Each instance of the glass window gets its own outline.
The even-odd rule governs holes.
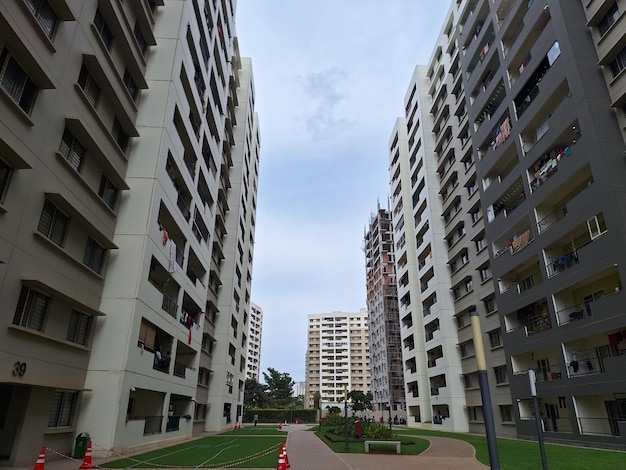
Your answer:
[[[75,170],[79,171],[81,166],[82,160],[86,151],[84,146],[80,142],[68,129],[65,129],[59,149],[59,151],[67,160]]]
[[[34,329],[38,331],[42,331],[45,318],[48,309],[50,298],[47,296],[26,286],[22,286],[18,302],[13,321],[13,324],[27,328]]]
[[[89,336],[92,316],[76,310],[72,310],[66,338],[68,341],[80,344],[85,345]]]
[[[54,393],[49,412],[48,423],[48,428],[70,427],[72,424],[73,417],[77,394],[77,391],[70,391],[56,390]]]
[[[613,4],[598,24],[598,29],[602,37],[619,18],[619,11],[616,3]]]
[[[122,151],[126,152],[128,146],[129,140],[129,136],[123,129],[121,124],[117,118],[115,118],[112,129],[112,134],[115,140]]]
[[[106,250],[92,238],[88,237],[83,259],[83,263],[95,272],[100,273],[102,269],[104,261]]]
[[[9,52],[5,49],[0,56],[0,87],[27,113],[29,113],[33,105],[37,89],[36,85]]]
[[[10,179],[13,169],[7,163],[0,159],[0,201],[3,200],[9,185]]]
[[[102,174],[99,187],[98,194],[103,200],[110,208],[114,208],[117,198],[118,193],[118,189],[111,181],[106,175]]]
[[[129,93],[133,100],[135,100],[138,94],[139,89],[138,88],[136,84],[128,70],[125,70],[124,74],[123,81]]]
[[[96,29],[99,33],[101,38],[108,50],[112,49],[111,48],[112,42],[114,37],[107,23],[100,10],[98,9],[95,16],[94,20],[94,24]]]
[[[100,92],[100,88],[95,81],[88,68],[84,64],[81,69],[78,81],[79,86],[81,87],[90,103],[95,107],[97,107]]]
[[[494,372],[496,380],[496,384],[503,384],[508,383],[507,373],[506,368],[506,366],[500,366],[494,368]]]
[[[143,34],[139,25],[139,23],[136,23],[134,29],[134,35],[141,51],[143,55],[144,54],[146,53],[148,45]]]
[[[610,66],[614,77],[616,77],[626,66],[626,46],[616,55],[615,59],[611,62]]]
[[[502,422],[511,422],[513,421],[512,412],[512,405],[499,405]]]
[[[38,231],[55,243],[62,247],[69,223],[69,218],[64,214],[52,203],[48,200],[46,200],[41,214],[38,226]]]
[[[29,8],[48,37],[52,39],[58,23],[58,18],[51,6],[48,0],[26,0],[26,3]]]
[[[489,337],[490,344],[492,349],[497,348],[502,346],[501,341],[500,330],[498,329],[499,330],[494,330],[488,333]]]

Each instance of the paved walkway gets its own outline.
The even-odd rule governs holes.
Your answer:
[[[463,441],[454,439],[426,436],[418,436],[430,442],[430,446],[426,451],[417,456],[412,456],[389,454],[351,454],[333,453],[313,432],[307,431],[308,425],[292,425],[287,427],[287,452],[291,470],[380,470],[387,467],[396,470],[414,470],[418,468],[426,468],[430,470],[485,470],[490,468],[475,460],[474,447]],[[48,451],[46,455],[45,470],[78,470],[82,462],[67,458],[55,459]],[[1,470],[25,470],[34,468],[34,464],[27,467],[1,467]],[[94,467],[111,459],[104,460],[94,459]]]
[[[312,432],[303,430],[304,426],[292,426],[287,438],[287,453],[292,470],[379,470],[389,466],[395,470],[413,470],[417,468],[427,468],[431,470],[484,470],[490,468],[475,460],[474,448],[464,441],[453,439],[425,436],[418,436],[431,442],[426,451],[417,456],[411,456],[388,454],[350,454],[334,453]]]

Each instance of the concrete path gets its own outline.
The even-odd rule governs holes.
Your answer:
[[[292,426],[288,435],[287,444],[287,453],[292,470],[379,470],[389,466],[395,470],[413,470],[417,468],[427,468],[431,470],[484,470],[489,468],[476,460],[474,449],[471,445],[463,441],[454,439],[425,436],[418,436],[429,441],[431,446],[419,456],[408,456],[389,454],[350,454],[334,453],[312,432],[304,430],[306,426]]]

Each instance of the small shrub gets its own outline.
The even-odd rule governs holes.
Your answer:
[[[370,439],[376,439],[380,440],[389,439],[396,437],[396,433],[394,432],[385,425],[378,422],[372,423],[364,423],[366,424],[363,428],[364,433],[364,437]]]

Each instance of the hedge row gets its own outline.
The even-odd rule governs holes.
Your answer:
[[[261,423],[295,422],[297,420],[301,423],[314,423],[318,421],[319,411],[315,409],[286,409],[248,408],[244,410],[243,421],[249,423],[254,421],[254,416],[257,415],[259,424]]]

